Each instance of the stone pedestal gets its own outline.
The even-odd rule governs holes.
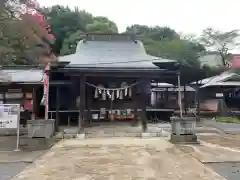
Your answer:
[[[141,134],[141,138],[148,138],[152,137],[151,133],[143,132]]]
[[[81,133],[76,135],[76,139],[83,140],[85,139],[85,133]]]
[[[54,133],[55,129],[55,120],[53,119],[46,120],[42,119],[37,119],[39,120],[29,120],[27,121],[28,127],[28,137],[33,138],[48,138],[48,139],[52,137]]]
[[[194,117],[182,117],[184,118],[177,117],[173,117],[172,119],[171,117],[171,122],[172,130],[171,137],[170,141],[173,143],[186,143],[184,144],[191,143],[198,143],[196,134],[195,129],[196,131],[196,118]]]

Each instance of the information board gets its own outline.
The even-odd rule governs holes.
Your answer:
[[[19,125],[20,113],[20,105],[18,104],[0,104],[0,129],[18,129]]]

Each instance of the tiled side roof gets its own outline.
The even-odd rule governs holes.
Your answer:
[[[34,83],[43,82],[43,70],[39,70],[33,69],[28,70],[10,69],[12,70],[6,69],[4,69],[0,71],[7,76],[8,76],[9,81],[12,82],[21,83],[19,82]],[[3,80],[2,82],[4,82]]]
[[[185,89],[185,91],[189,92],[190,91],[192,92],[197,91],[195,89],[189,86],[186,86]],[[177,92],[178,90],[178,88],[171,87],[167,89],[169,90],[167,91],[173,92]],[[152,91],[166,91],[166,88],[153,88]],[[180,88],[180,91],[184,91],[184,87],[182,85]]]
[[[235,77],[236,76],[240,76],[235,73],[230,73],[224,72],[226,73],[223,73],[217,76],[212,77],[211,80],[209,77],[209,81],[205,83],[200,87],[202,88],[211,86],[215,86],[220,85],[229,84],[228,81],[230,79]]]

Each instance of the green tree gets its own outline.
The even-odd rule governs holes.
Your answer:
[[[92,15],[84,11],[80,11],[77,7],[73,10],[72,10],[68,7],[66,7],[57,5],[47,8],[45,8],[42,10],[47,18],[50,25],[52,29],[52,32],[56,38],[55,46],[54,47],[54,51],[56,54],[60,54],[60,52],[63,46],[63,42],[64,42],[66,38],[68,38],[78,31],[86,32],[86,25],[90,23],[92,23]]]
[[[126,33],[129,33],[136,34],[143,42],[147,52],[152,55],[164,58],[173,59],[175,59],[185,66],[200,68],[200,63],[198,60],[198,58],[201,52],[205,51],[205,48],[200,44],[190,39],[185,38],[181,38],[179,34],[175,31],[172,29],[168,27],[160,27],[158,26],[150,27],[143,25],[138,25],[136,24],[126,28]]]
[[[144,39],[148,38],[154,40],[154,41],[171,40],[176,39],[180,39],[180,36],[172,29],[168,27],[161,27],[159,26],[149,27],[145,25],[140,25],[136,24],[126,28],[126,33],[134,34],[139,37]]]
[[[45,15],[48,19],[49,24],[52,28],[52,32],[56,38],[56,44],[55,42],[54,53],[62,55],[71,54],[75,52],[76,46],[77,41],[78,41],[82,34],[89,32],[90,33],[114,33],[118,32],[117,25],[112,21],[105,17],[94,17],[89,13],[78,8],[73,9],[73,10],[68,7],[61,6],[57,5],[59,6],[54,6],[46,8],[43,8]]]
[[[73,33],[68,36],[63,40],[62,47],[60,51],[60,55],[66,55],[73,54],[75,53],[78,41],[82,40],[81,39],[81,36],[84,34],[83,31],[79,30],[80,31],[77,31]]]
[[[102,17],[98,16],[100,17],[95,17],[94,16],[93,21],[90,25],[89,23],[86,28],[87,32],[92,33],[118,33],[118,29],[116,24],[112,21],[111,22],[108,18],[104,17]]]

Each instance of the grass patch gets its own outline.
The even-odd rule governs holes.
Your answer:
[[[229,123],[235,123],[240,124],[240,120],[236,117],[216,117],[216,121],[218,122]]]

